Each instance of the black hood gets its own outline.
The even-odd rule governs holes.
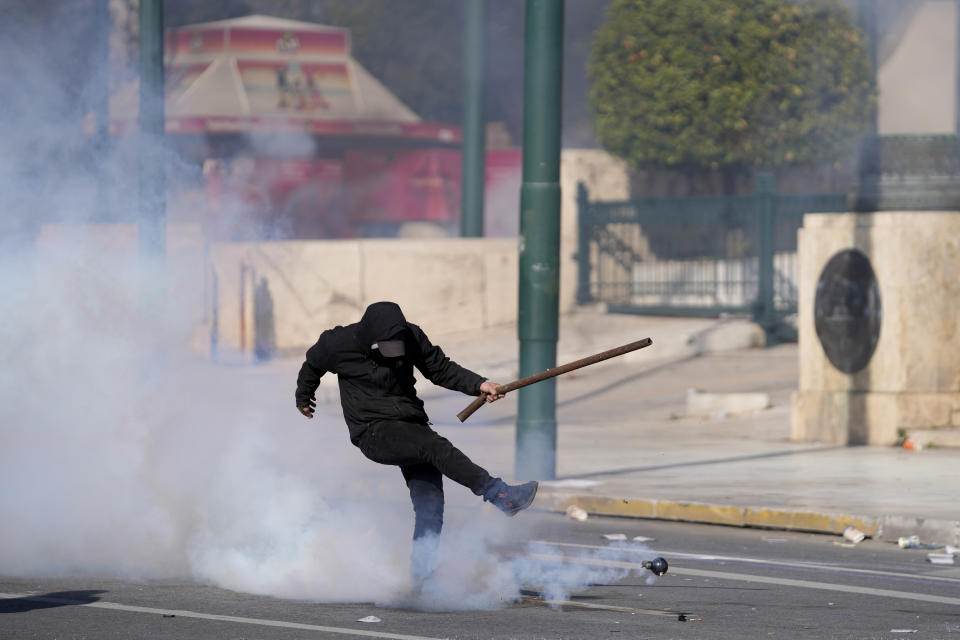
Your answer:
[[[386,340],[402,333],[406,333],[407,326],[405,318],[399,306],[392,302],[377,302],[368,306],[358,325],[358,331],[357,335],[362,347],[366,350],[370,350],[371,345],[381,340]]]

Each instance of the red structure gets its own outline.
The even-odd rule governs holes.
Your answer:
[[[167,31],[167,131],[193,159],[203,163],[209,206],[204,222],[209,240],[305,239],[395,235],[406,222],[428,222],[454,235],[459,224],[460,188],[460,127],[424,122],[350,56],[350,34],[344,29],[265,16],[254,16],[192,25]],[[129,121],[119,120],[113,128],[122,129]]]

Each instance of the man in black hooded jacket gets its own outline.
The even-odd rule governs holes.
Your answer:
[[[489,403],[504,396],[497,392],[497,385],[451,361],[439,347],[432,344],[420,327],[406,321],[399,306],[392,302],[377,302],[368,307],[359,322],[325,331],[308,351],[297,380],[296,405],[302,414],[312,419],[315,406],[315,392],[323,375],[328,372],[338,375],[342,408],[352,441],[370,461],[399,466],[409,490],[415,513],[414,539],[440,534],[443,518],[443,475],[464,486],[512,516],[532,503],[538,486],[536,482],[508,485],[473,462],[446,439],[430,428],[423,402],[417,397],[413,372],[414,367],[435,384],[473,396],[485,394]]]

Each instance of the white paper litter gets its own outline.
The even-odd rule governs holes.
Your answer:
[[[615,541],[623,541],[627,540],[626,534],[620,533],[616,533],[614,534],[604,534],[603,537],[608,540]]]
[[[890,633],[916,633],[919,631],[916,629],[892,629],[891,628]]]
[[[652,542],[656,540],[656,538],[643,536],[636,536],[631,539],[636,542]]]
[[[945,549],[945,553],[950,554],[960,554],[960,547],[955,547],[950,545],[946,545]]]
[[[375,616],[371,615],[357,620],[359,622],[373,623],[377,623],[381,622],[381,619]]]
[[[844,528],[842,533],[843,537],[849,540],[854,543],[859,543],[865,538],[865,534],[857,528],[850,526]]]
[[[566,515],[571,518],[580,521],[584,521],[588,519],[588,515],[586,511],[579,507],[574,505],[570,505],[566,511]]]
[[[927,553],[927,559],[929,563],[936,564],[951,565],[955,564],[955,558],[953,554],[949,553]]]

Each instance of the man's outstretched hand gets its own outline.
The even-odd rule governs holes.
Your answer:
[[[312,419],[316,407],[315,396],[312,396],[308,401],[308,405],[302,406],[297,407],[300,412],[306,417]]]
[[[486,402],[490,403],[502,398],[506,395],[499,392],[499,384],[491,381],[485,381],[480,386],[480,392],[486,395]]]

